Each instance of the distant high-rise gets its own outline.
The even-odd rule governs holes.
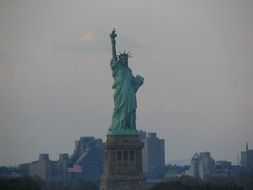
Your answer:
[[[142,151],[143,165],[143,172],[147,179],[160,179],[164,178],[165,170],[165,145],[164,139],[159,139],[156,135],[156,133],[147,133],[144,131],[140,131],[140,140],[144,143],[144,147]]]
[[[50,160],[48,154],[40,154],[39,156],[39,160],[33,162],[28,164],[28,172],[29,176],[34,177],[38,176],[39,177],[46,181],[62,181],[66,182],[67,180],[67,170],[69,163],[69,158],[68,154],[60,154],[59,159],[60,160],[54,161]]]
[[[190,169],[185,173],[188,175],[197,178],[204,179],[211,173],[215,166],[215,162],[213,158],[211,156],[210,152],[201,152],[199,153],[195,153],[191,160],[191,165]]]
[[[248,149],[248,144],[246,141],[246,146],[245,151],[242,151],[241,154],[241,166],[244,167],[253,168],[253,150]]]
[[[96,139],[93,137],[81,137],[80,140],[75,142],[75,149],[73,153],[70,158],[70,162],[71,162],[73,167],[68,169],[69,177],[70,179],[81,178],[81,179],[96,180],[100,179],[101,176],[103,171],[103,143],[101,139]]]
[[[32,177],[38,176],[39,177],[46,181],[61,181],[66,182],[70,180],[80,179],[91,180],[97,180],[101,177],[103,170],[103,150],[102,148],[103,144],[101,139],[96,139],[93,137],[81,137],[80,140],[75,142],[75,149],[70,158],[68,154],[59,154],[59,160],[55,161],[50,160],[48,154],[40,154],[39,160],[35,161],[31,163],[21,165],[28,169],[27,174]]]

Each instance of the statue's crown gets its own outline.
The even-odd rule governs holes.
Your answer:
[[[120,58],[124,56],[129,57],[127,58],[131,57],[131,54],[129,50],[129,52],[125,52],[125,49],[123,53],[119,52],[119,58]]]

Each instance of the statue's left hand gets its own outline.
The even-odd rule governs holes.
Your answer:
[[[136,79],[141,86],[144,82],[144,78],[142,76],[138,75],[137,74]]]

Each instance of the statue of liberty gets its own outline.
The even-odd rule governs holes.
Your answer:
[[[139,87],[143,84],[144,78],[138,75],[134,77],[131,70],[128,66],[128,59],[130,56],[128,52],[120,53],[117,57],[116,50],[116,41],[115,39],[117,36],[114,29],[110,35],[112,46],[112,59],[110,63],[112,71],[112,75],[114,80],[112,87],[115,91],[114,92],[114,109],[112,117],[112,122],[107,134],[114,135],[131,135],[137,134],[136,125],[136,107],[137,109],[136,93]]]

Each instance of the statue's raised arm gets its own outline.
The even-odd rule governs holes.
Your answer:
[[[111,34],[110,34],[112,46],[112,56],[113,60],[116,60],[117,59],[116,48],[116,40],[115,39],[117,36],[116,32],[115,34],[116,30],[114,28]]]

